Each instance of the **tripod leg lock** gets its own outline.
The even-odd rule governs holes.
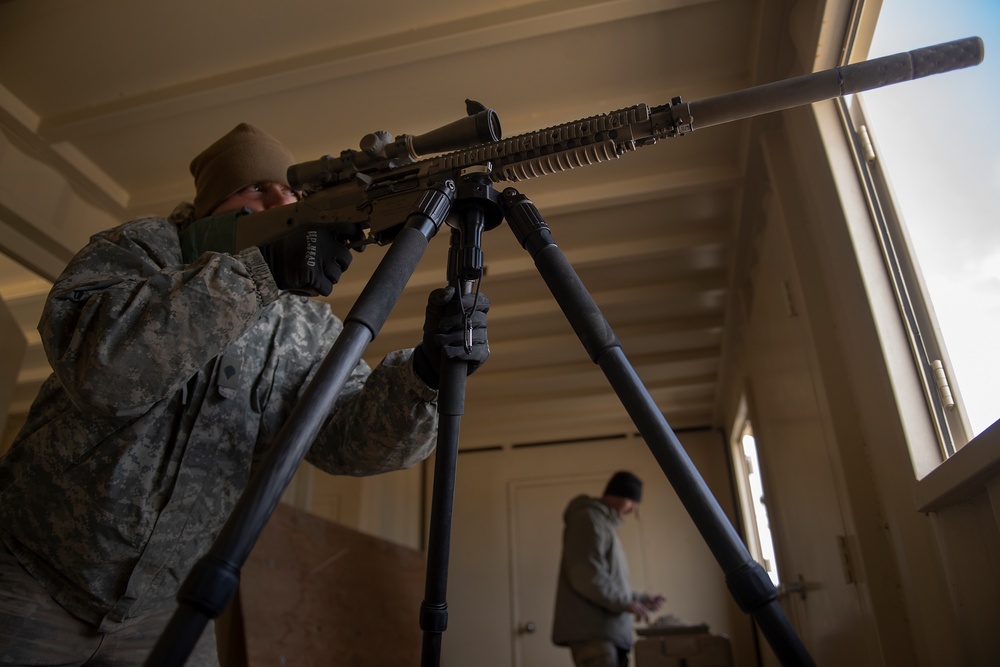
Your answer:
[[[726,577],[727,584],[733,597],[744,613],[751,613],[769,604],[778,598],[777,590],[766,572],[760,564],[751,560]]]
[[[405,225],[409,227],[418,229],[428,240],[434,236],[443,224],[449,213],[456,196],[456,186],[453,180],[447,180],[443,182],[427,188],[409,213]]]
[[[448,615],[447,604],[432,605],[426,602],[422,602],[420,610],[420,615],[419,624],[422,631],[433,633],[442,633],[447,629]]]
[[[514,188],[510,187],[503,191],[501,201],[508,224],[523,247],[533,258],[543,249],[554,243],[548,226],[533,202]]]
[[[239,581],[239,568],[227,560],[208,554],[196,563],[182,585],[177,597],[179,602],[189,604],[210,618],[217,618],[224,610],[238,587]]]

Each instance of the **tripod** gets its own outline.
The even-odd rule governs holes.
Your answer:
[[[413,210],[346,319],[343,330],[281,432],[260,473],[253,478],[207,555],[195,565],[178,594],[179,605],[145,665],[183,665],[210,618],[219,616],[235,592],[241,567],[319,430],[326,415],[367,346],[382,327],[428,244],[446,219],[453,230],[449,255],[448,280],[456,283],[457,299],[482,275],[481,233],[505,220],[529,255],[592,360],[601,368],[725,574],[729,590],[742,610],[752,616],[782,664],[811,667],[814,663],[777,602],[777,591],[762,567],[755,562],[621,350],[617,337],[561,250],[555,245],[547,224],[531,201],[511,187],[498,194],[484,173],[471,173],[428,189]],[[460,420],[463,411],[467,368],[466,361],[442,361],[438,407],[440,417],[431,512],[425,596],[420,608],[420,626],[424,633],[420,667],[435,667],[439,664],[442,635],[447,626],[447,575]]]

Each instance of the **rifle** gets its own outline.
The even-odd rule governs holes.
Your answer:
[[[296,203],[241,217],[236,232],[237,249],[268,242],[301,224],[334,223],[355,231],[345,234],[358,251],[369,243],[390,244],[410,211],[428,187],[471,171],[487,172],[490,182],[516,182],[614,159],[639,148],[711,126],[838,97],[979,64],[984,58],[984,44],[979,36],[962,39],[778,81],[691,102],[676,97],[668,104],[650,107],[644,103],[502,140],[498,114],[476,102],[466,100],[468,116],[425,134],[393,136],[382,131],[366,135],[360,142],[361,151],[343,150],[339,157],[327,156],[288,168],[289,185],[305,195]]]

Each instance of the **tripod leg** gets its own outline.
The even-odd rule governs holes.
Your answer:
[[[463,413],[468,367],[467,361],[444,359],[440,371],[438,406],[439,426],[430,521],[425,597],[421,604],[420,627],[424,632],[420,667],[437,667],[440,662],[442,635],[446,628],[448,611],[446,597],[460,422]],[[448,282],[456,287],[455,297],[461,306],[462,294],[469,294],[475,283],[483,274],[481,235],[488,224],[499,223],[501,212],[495,198],[496,193],[483,175],[469,175],[459,183],[454,215],[447,223],[453,227],[449,253]],[[466,341],[468,350],[472,345],[470,328]]]
[[[347,381],[367,346],[380,330],[432,238],[448,215],[454,196],[454,184],[450,181],[428,191],[407,218],[406,227],[401,230],[345,320],[344,328],[282,428],[260,470],[250,481],[209,551],[194,567],[183,583],[178,595],[179,606],[145,662],[147,666],[161,665],[171,667],[184,664],[209,621],[222,613],[238,587],[240,570]]]
[[[507,221],[521,244],[531,255],[541,275],[594,362],[600,366],[723,570],[731,593],[743,611],[752,615],[783,665],[810,666],[814,663],[777,602],[777,591],[761,566],[755,562],[623,353],[620,344],[607,321],[561,250],[555,245],[547,225],[532,202],[512,188],[507,188],[501,198]]]
[[[442,364],[438,402],[439,420],[438,442],[436,451],[424,597],[420,609],[419,626],[424,631],[420,667],[435,667],[440,664],[442,636],[447,627],[448,609],[446,597],[458,448],[460,419],[463,413],[466,382],[466,363],[448,360]]]

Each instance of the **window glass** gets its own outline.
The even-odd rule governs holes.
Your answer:
[[[780,583],[772,535],[770,527],[755,439],[750,421],[745,421],[742,429],[738,431],[733,450],[739,492],[744,519],[747,547],[753,557],[767,572],[772,582],[776,587]]]
[[[983,38],[987,56],[980,66],[867,92],[862,96],[868,131],[877,149],[878,160],[893,193],[896,212],[905,228],[913,258],[938,328],[938,341],[946,350],[948,379],[966,416],[971,438],[1000,418],[1000,244],[1000,135],[994,118],[1000,109],[1000,5],[996,0],[958,0],[944,4],[927,0],[883,0],[868,59],[975,35]]]

